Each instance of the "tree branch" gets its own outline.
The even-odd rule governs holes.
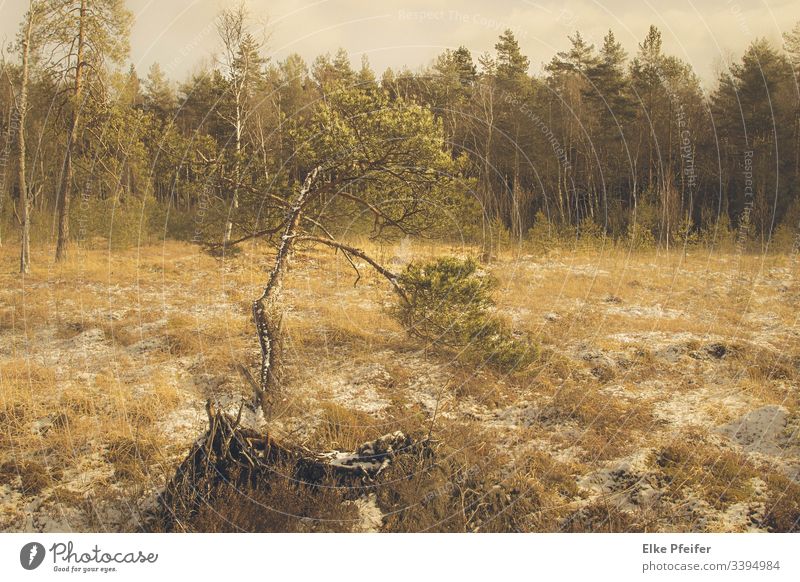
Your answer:
[[[355,247],[341,243],[335,240],[312,236],[301,236],[296,239],[300,241],[316,242],[340,250],[349,254],[360,258],[365,261],[390,282],[397,293],[407,304],[410,303],[408,298],[398,281],[398,276],[381,265],[376,261],[370,257],[363,251]]]

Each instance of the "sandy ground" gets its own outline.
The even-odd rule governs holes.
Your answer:
[[[298,254],[286,282],[284,410],[271,427],[282,437],[309,444],[347,447],[349,437],[329,430],[332,407],[353,413],[361,426],[350,436],[374,436],[392,431],[398,423],[427,432],[435,414],[437,426],[459,426],[487,443],[486,454],[511,458],[507,472],[517,471],[531,454],[544,455],[558,466],[559,482],[542,510],[556,513],[564,529],[596,529],[591,512],[601,504],[622,517],[661,531],[740,531],[769,529],[767,514],[800,480],[800,412],[798,396],[800,330],[797,324],[797,265],[787,256],[748,256],[698,249],[688,253],[552,252],[546,256],[510,252],[486,268],[501,280],[497,310],[541,345],[541,361],[525,372],[505,375],[410,339],[386,313],[394,298],[381,279],[366,273],[355,287],[353,269],[341,258],[319,250]],[[213,259],[182,243],[132,250],[78,252],[65,267],[52,265],[43,250],[34,256],[35,272],[24,279],[13,273],[14,255],[3,248],[0,295],[0,529],[6,531],[132,531],[140,528],[160,489],[205,425],[205,399],[216,398],[234,407],[248,390],[234,368],[240,363],[256,368],[257,352],[248,310],[271,259],[267,249],[250,249],[230,260]],[[415,257],[470,250],[426,247],[406,241],[373,251],[396,270]],[[364,531],[380,531],[384,519],[374,497],[358,500]],[[744,459],[746,470],[727,467],[729,460]],[[680,457],[687,446],[696,456]]]

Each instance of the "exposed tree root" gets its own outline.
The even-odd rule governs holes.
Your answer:
[[[220,411],[208,400],[206,407],[209,420],[209,429],[194,445],[186,458],[179,466],[160,498],[159,517],[166,531],[183,530],[204,504],[208,504],[225,488],[233,487],[239,490],[269,490],[269,482],[276,474],[277,466],[282,472],[289,468],[289,477],[298,483],[312,487],[328,482],[347,488],[357,497],[367,487],[375,487],[375,481],[397,455],[415,455],[422,459],[429,458],[433,455],[430,440],[416,441],[399,431],[365,443],[352,452],[331,451],[315,452],[299,446],[287,446],[278,442],[269,435],[241,425],[241,412],[237,418]]]

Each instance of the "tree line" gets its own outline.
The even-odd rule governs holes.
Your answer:
[[[761,39],[753,41],[739,60],[726,66],[707,92],[689,63],[664,53],[661,32],[652,25],[634,53],[629,56],[610,30],[597,47],[575,32],[568,49],[553,56],[540,75],[530,74],[530,62],[511,31],[502,33],[492,51],[476,56],[464,47],[445,51],[424,69],[375,72],[365,58],[355,67],[343,49],[306,63],[298,54],[272,60],[244,5],[222,10],[215,24],[220,48],[212,63],[177,83],[156,63],[143,75],[126,64],[133,18],[122,0],[31,0],[16,39],[2,59],[0,94],[0,238],[20,237],[20,270],[29,269],[31,237],[54,242],[56,260],[67,258],[71,247],[104,235],[131,243],[149,235],[181,238],[224,249],[255,237],[279,237],[294,194],[314,171],[321,193],[304,215],[309,236],[328,237],[352,230],[378,238],[410,234],[487,240],[493,232],[518,240],[545,233],[579,237],[611,237],[637,245],[680,245],[703,238],[737,237],[763,245],[793,238],[800,220],[797,192],[800,185],[800,23],[785,34],[781,48]]]

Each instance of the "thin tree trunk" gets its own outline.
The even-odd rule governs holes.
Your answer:
[[[28,76],[30,43],[33,24],[34,12],[33,1],[30,4],[25,35],[22,42],[22,74],[20,96],[18,106],[18,134],[17,138],[18,152],[18,182],[21,205],[21,237],[20,272],[26,274],[30,272],[30,208],[31,202],[26,180],[26,157],[25,126],[27,109],[28,89]]]
[[[492,88],[481,87],[482,104],[487,133],[484,146],[481,195],[483,199],[484,221],[488,223],[488,233],[484,231],[482,254],[483,260],[487,262],[491,261],[494,250],[493,239],[493,221],[497,213],[497,205],[492,190],[491,174],[492,170],[490,159],[492,149],[494,112],[493,105],[494,94]]]
[[[6,130],[5,140],[3,152],[0,155],[0,174],[3,178],[0,181],[0,248],[2,248],[2,224],[3,206],[6,195],[6,165],[13,139],[14,108],[13,104],[9,104],[7,111]],[[8,71],[3,72],[7,74]]]
[[[80,119],[80,112],[83,105],[82,100],[82,75],[85,44],[86,6],[86,0],[81,0],[76,66],[74,84],[74,107],[66,146],[66,150],[58,198],[58,232],[56,252],[56,261],[62,261],[66,259],[69,240],[69,211],[73,173],[72,151],[78,137],[78,126]]]
[[[240,180],[240,160],[242,136],[242,115],[240,102],[241,97],[237,95],[235,126],[235,151],[236,159],[234,165],[234,182],[232,196],[232,201],[230,213],[234,213],[239,207],[238,191]],[[223,242],[226,246],[231,238],[233,222],[230,215],[226,222]]]
[[[515,125],[515,143],[514,172],[512,190],[512,231],[515,238],[521,243],[523,238],[523,229],[520,198],[521,194],[520,180],[519,178],[520,172],[519,149],[519,125]]]
[[[25,117],[28,107],[28,56],[30,49],[30,41],[33,16],[32,12],[34,6],[31,6],[31,10],[28,14],[28,24],[25,31],[25,37],[22,41],[22,84],[20,88],[19,103],[19,114],[17,130],[17,166],[19,186],[19,196],[22,209],[22,215],[20,219],[22,223],[22,240],[20,246],[19,269],[20,273],[29,273],[31,268],[30,248],[31,242],[31,230],[30,219],[31,201],[25,176]]]
[[[278,387],[276,375],[280,329],[280,318],[275,307],[280,290],[282,275],[296,237],[305,206],[313,193],[316,179],[322,168],[317,167],[308,174],[291,209],[271,273],[262,293],[253,303],[252,310],[261,352],[261,365],[256,405],[260,405],[266,417],[269,418]]]

